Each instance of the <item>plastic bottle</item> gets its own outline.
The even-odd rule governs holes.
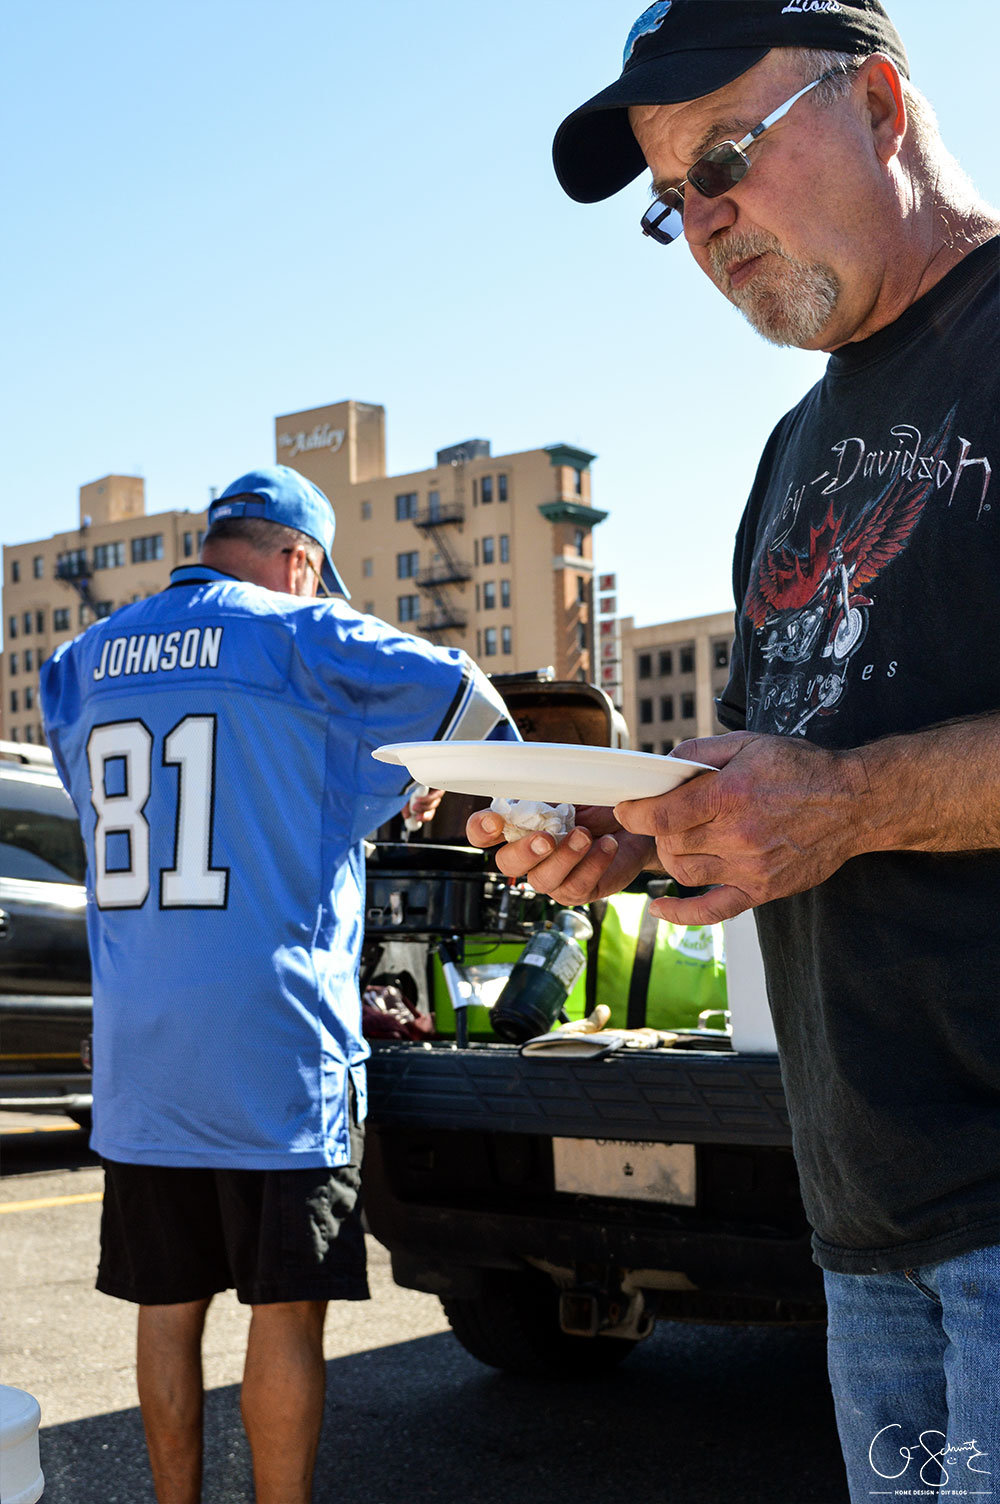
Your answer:
[[[564,910],[553,923],[537,927],[528,941],[491,1013],[492,1027],[497,1035],[510,1042],[519,1043],[551,1029],[586,963],[585,953],[581,946],[593,933],[591,924],[585,915],[574,910]]]

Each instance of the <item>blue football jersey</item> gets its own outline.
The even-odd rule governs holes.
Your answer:
[[[164,592],[121,609],[57,651],[41,670],[41,697],[46,729],[59,772],[79,815],[88,857],[88,926],[94,993],[94,1147],[106,1158],[125,1162],[257,1169],[344,1163],[349,1159],[348,1082],[352,1080],[364,1116],[367,1045],[362,1036],[358,973],[365,901],[363,839],[400,810],[412,781],[404,769],[374,760],[370,752],[386,742],[443,738],[518,738],[499,696],[466,654],[404,634],[338,600],[304,599],[273,592],[198,565],[175,570]]]

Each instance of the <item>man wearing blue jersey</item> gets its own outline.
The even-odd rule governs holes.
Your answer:
[[[277,466],[240,476],[212,505],[201,564],[176,569],[163,593],[123,608],[56,652],[42,670],[42,703],[50,746],[79,815],[88,854],[88,926],[94,993],[94,1144],[106,1174],[98,1289],[139,1304],[136,1377],[159,1504],[197,1504],[201,1493],[202,1415],[201,1337],[212,1295],[231,1286],[252,1309],[241,1398],[259,1504],[308,1504],[324,1398],[323,1324],[328,1299],[364,1299],[368,1295],[358,1196],[367,1055],[357,982],[365,887],[362,839],[405,805],[408,775],[370,756],[382,742],[437,738],[518,737],[498,696],[467,655],[410,637],[317,591],[347,593],[333,563],[334,513],[325,496],[295,470]]]

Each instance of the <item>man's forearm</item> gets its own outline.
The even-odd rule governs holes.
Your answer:
[[[854,764],[859,799],[866,815],[860,829],[863,850],[965,851],[1000,848],[1000,712],[942,724],[918,732],[884,738],[846,755]]]

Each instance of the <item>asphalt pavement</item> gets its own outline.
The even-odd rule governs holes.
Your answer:
[[[327,1407],[315,1489],[316,1504],[668,1504],[847,1504],[825,1372],[822,1335],[812,1329],[661,1326],[619,1369],[596,1380],[544,1384],[499,1374],[467,1356],[451,1335],[436,1298],[394,1286],[385,1249],[369,1238],[372,1301],[332,1306],[327,1332]],[[83,1134],[61,1119],[35,1119],[0,1113],[0,1226],[4,1240],[2,1381],[34,1393],[42,1408],[41,1455],[46,1481],[44,1504],[155,1504],[146,1461],[133,1372],[134,1310],[93,1291],[102,1177]],[[248,1313],[229,1295],[214,1302],[205,1336],[206,1430],[205,1504],[252,1504],[250,1458],[239,1419],[239,1380]]]

